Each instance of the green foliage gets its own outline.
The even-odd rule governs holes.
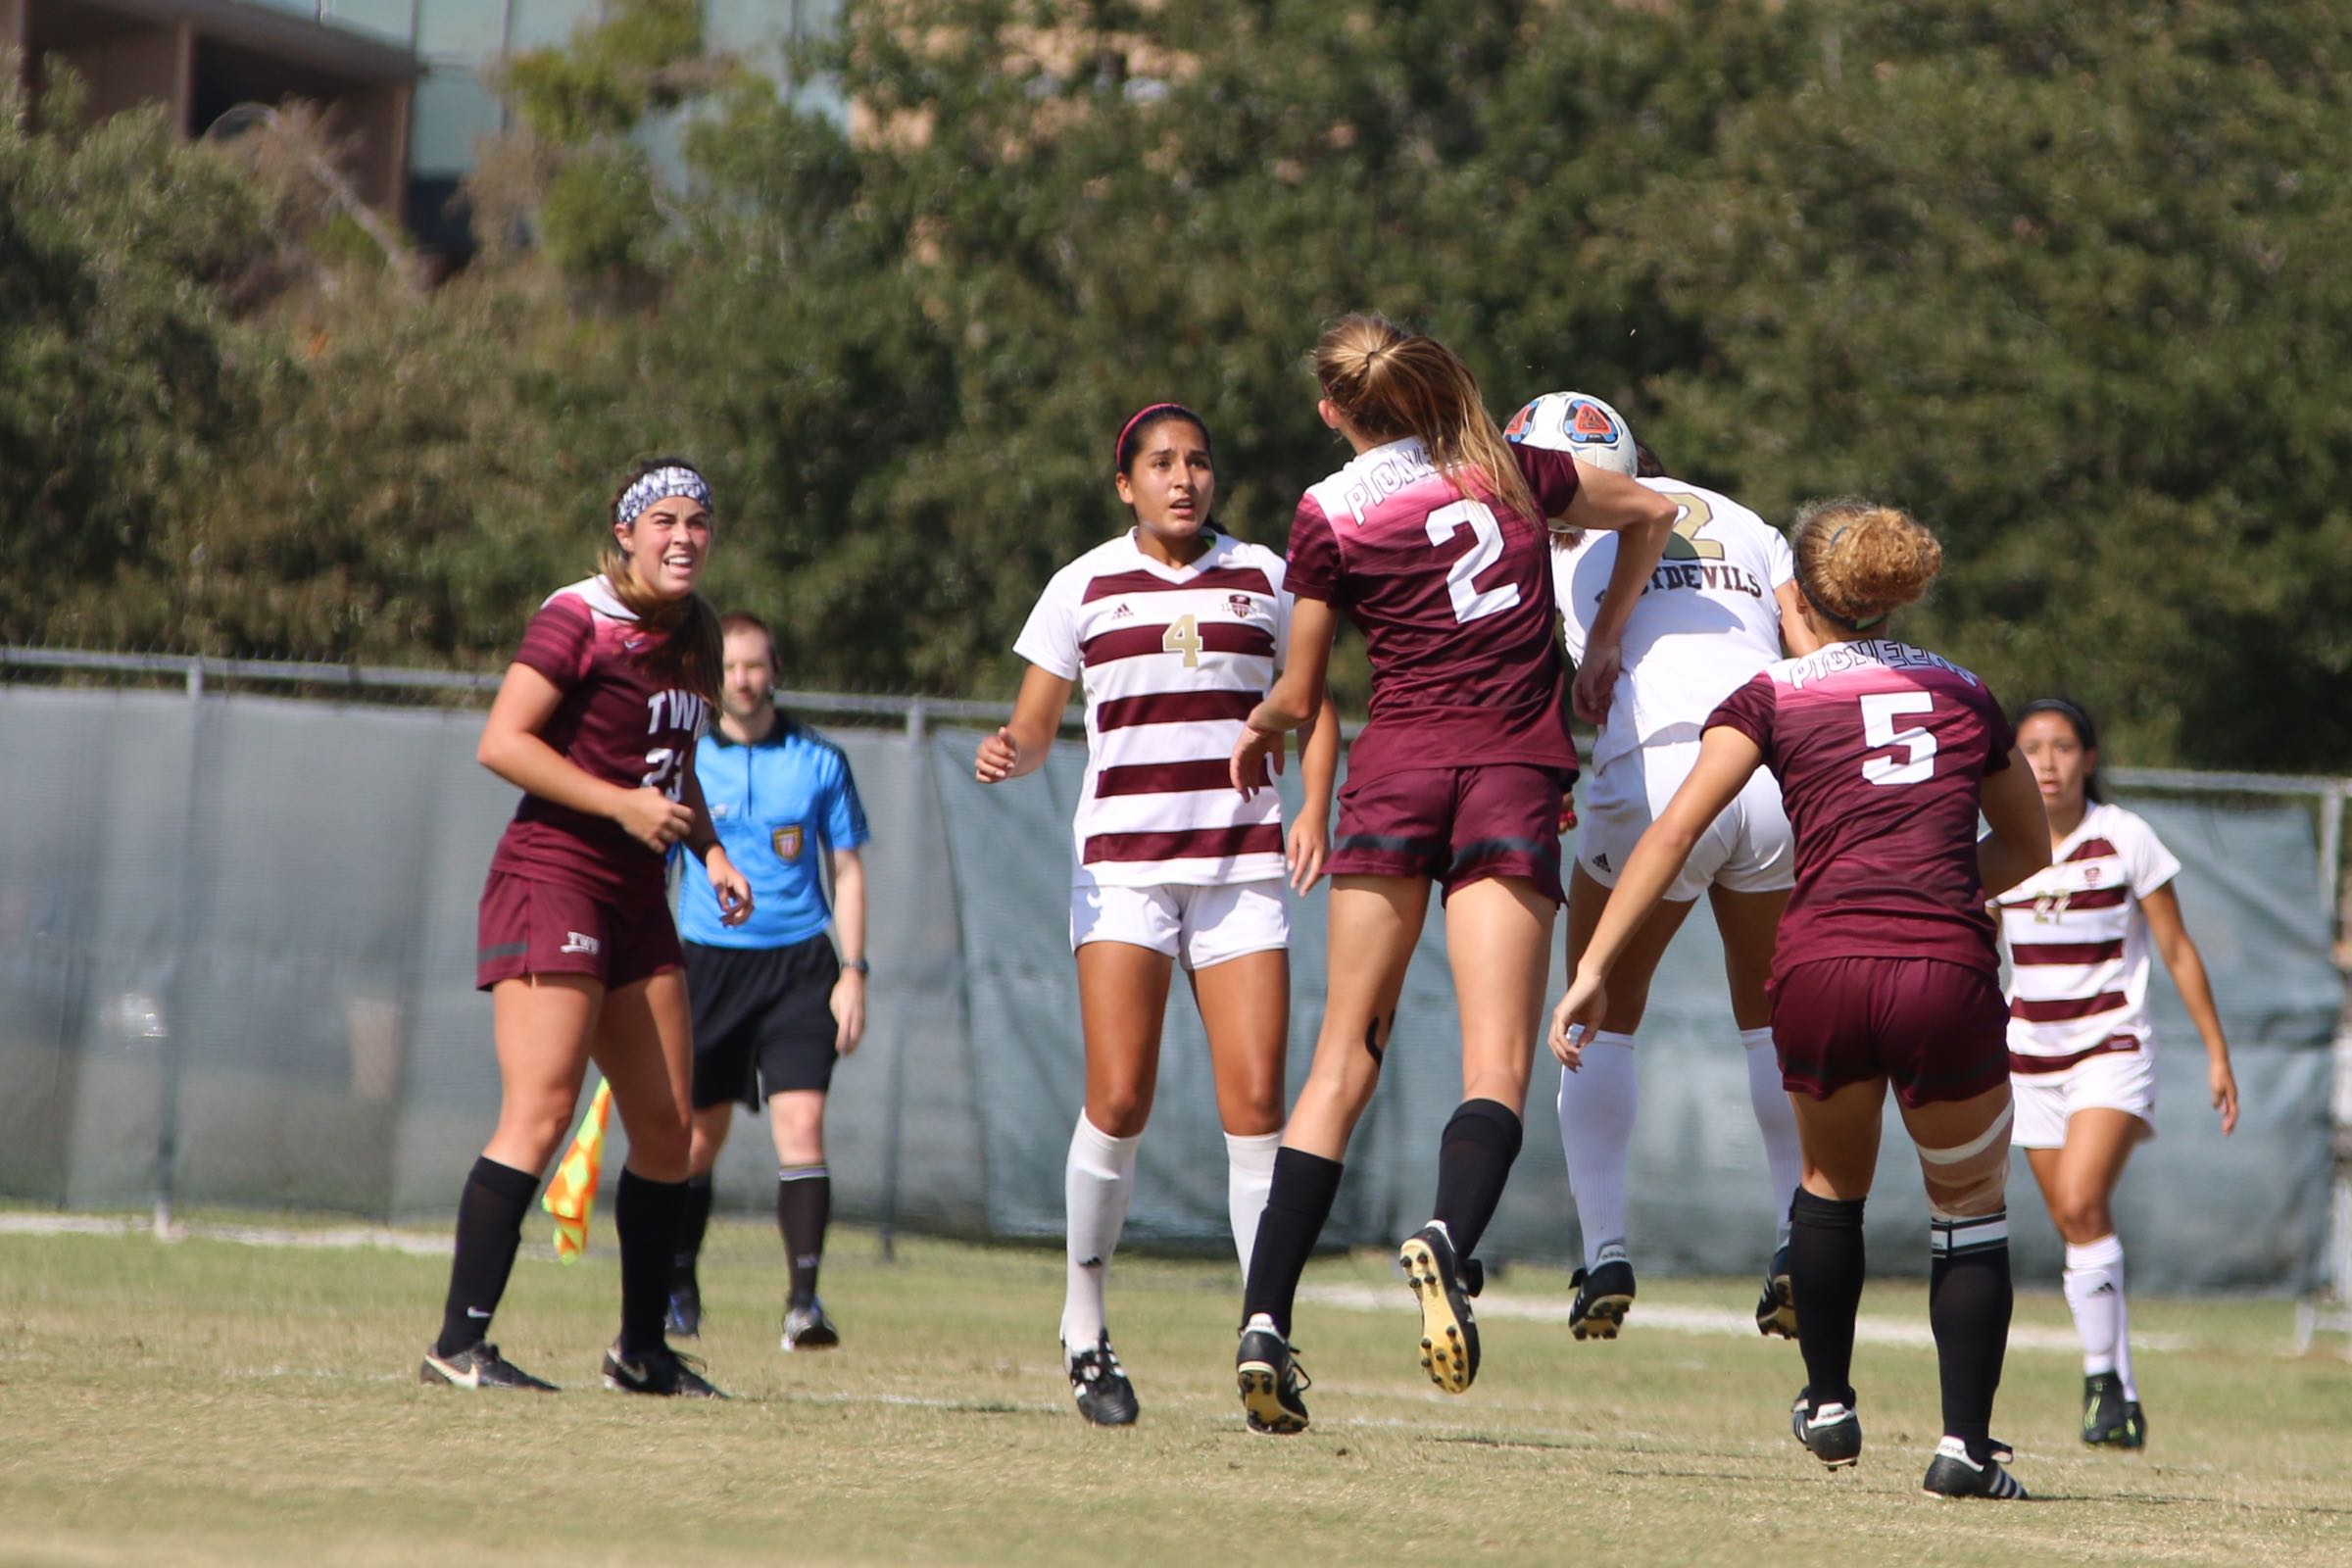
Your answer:
[[[628,133],[654,111],[677,106],[688,89],[672,73],[682,63],[697,61],[702,53],[701,7],[697,0],[621,0],[605,22],[580,26],[568,48],[529,50],[512,59],[507,70],[507,87],[523,121],[542,141],[562,146]]]
[[[567,278],[614,286],[640,282],[649,275],[654,259],[651,248],[661,229],[652,181],[640,156],[627,152],[597,150],[566,160],[550,181],[540,214],[541,236],[549,259]]]

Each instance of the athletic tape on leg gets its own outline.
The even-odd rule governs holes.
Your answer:
[[[1979,1219],[2005,1212],[2005,1187],[2009,1161],[2008,1136],[2014,1107],[2006,1104],[1984,1133],[1964,1145],[1943,1149],[1918,1148],[1932,1216],[1941,1222]],[[2006,1240],[2005,1223],[2001,1239]]]

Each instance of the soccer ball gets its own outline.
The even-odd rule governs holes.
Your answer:
[[[1568,453],[1579,460],[1631,477],[1637,473],[1638,462],[1635,436],[1626,420],[1608,403],[1581,392],[1563,391],[1543,395],[1520,409],[1503,431],[1509,440]]]

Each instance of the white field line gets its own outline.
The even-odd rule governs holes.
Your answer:
[[[173,1241],[195,1239],[267,1247],[326,1250],[376,1248],[418,1256],[449,1256],[455,1244],[450,1236],[414,1233],[381,1226],[346,1226],[313,1229],[175,1222],[165,1239]],[[0,1235],[85,1235],[118,1236],[155,1234],[151,1219],[17,1212],[0,1214]]]
[[[1665,1332],[1754,1339],[1758,1336],[1752,1316],[1742,1311],[1637,1302],[1628,1317],[1626,1333],[1654,1328]],[[1299,1299],[1345,1309],[1389,1312],[1410,1307],[1400,1291],[1378,1289],[1365,1283],[1301,1287]],[[1565,1324],[1571,1317],[1572,1301],[1561,1298],[1526,1298],[1488,1293],[1478,1298],[1476,1310],[1479,1317]],[[1856,1322],[1856,1343],[1914,1348],[1933,1348],[1933,1334],[1928,1322],[1863,1315]],[[2072,1330],[2034,1325],[2013,1325],[2008,1342],[2012,1348],[2040,1350],[2080,1350],[2080,1340]],[[2131,1342],[2134,1351],[2182,1351],[2190,1344],[2185,1336],[2133,1331]]]

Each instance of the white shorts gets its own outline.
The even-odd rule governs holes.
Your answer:
[[[1612,888],[1643,832],[1662,811],[1697,761],[1698,742],[1675,742],[1642,747],[1611,759],[1596,771],[1578,809],[1576,864],[1602,886]],[[1664,899],[1679,903],[1692,902],[1711,885],[1739,893],[1779,892],[1794,886],[1793,836],[1775,778],[1760,766],[1741,791],[1699,838]]]
[[[2136,1051],[2107,1053],[2087,1057],[2073,1067],[2055,1073],[2012,1073],[2014,1111],[2012,1144],[2025,1149],[2057,1149],[2064,1145],[2068,1119],[2074,1112],[2089,1108],[2114,1108],[2139,1118],[2139,1140],[2153,1139],[2156,1093],[2156,1067],[2153,1041],[2142,1041]]]
[[[1276,879],[1222,885],[1109,886],[1084,879],[1072,887],[1071,941],[1073,951],[1093,941],[1132,944],[1179,958],[1187,969],[1197,970],[1253,953],[1287,949],[1289,929],[1284,881]]]

